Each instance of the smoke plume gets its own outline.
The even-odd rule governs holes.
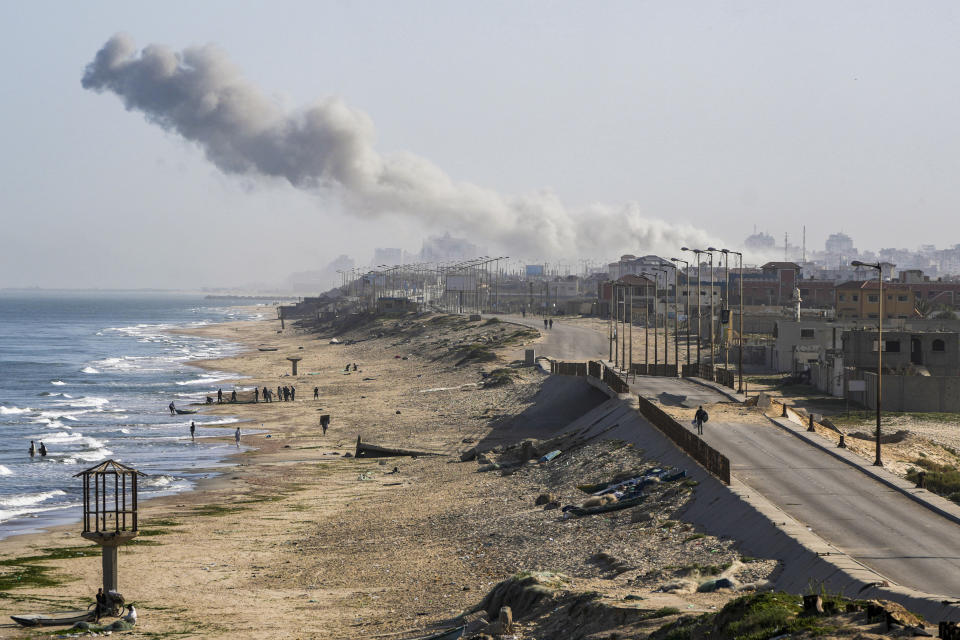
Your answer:
[[[572,213],[550,192],[510,197],[469,183],[454,181],[434,163],[409,153],[383,154],[374,149],[375,129],[369,117],[334,97],[316,101],[294,112],[286,112],[243,77],[222,51],[213,46],[192,47],[178,53],[160,45],[150,45],[138,52],[130,37],[116,34],[100,50],[84,72],[82,87],[98,92],[111,91],[121,98],[127,110],[142,112],[148,121],[197,144],[213,164],[226,173],[280,177],[300,189],[333,189],[340,193],[351,214],[370,216],[391,212],[412,216],[435,228],[455,228],[521,256],[610,255],[623,251],[676,250],[682,245],[703,246],[708,234],[689,225],[678,225],[644,217],[636,203],[620,207],[596,205]]]

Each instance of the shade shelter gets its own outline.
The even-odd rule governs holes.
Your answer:
[[[102,547],[103,589],[105,593],[118,590],[118,547],[130,541],[138,535],[137,492],[138,477],[147,475],[111,459],[74,475],[83,479],[83,537],[94,542]]]

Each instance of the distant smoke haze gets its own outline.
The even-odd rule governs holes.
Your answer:
[[[324,98],[293,112],[287,112],[244,78],[221,50],[213,46],[191,47],[179,53],[158,45],[150,45],[138,52],[131,38],[116,34],[100,50],[84,72],[82,87],[98,92],[109,91],[119,96],[128,110],[142,112],[147,120],[200,146],[207,158],[225,173],[278,177],[303,190],[334,189],[343,199],[348,212],[362,216],[396,213],[410,216],[433,228],[454,228],[517,255],[534,256],[584,255],[609,256],[627,252],[676,252],[681,245],[702,246],[716,240],[699,228],[646,217],[637,203],[615,206],[597,204],[572,212],[550,191],[512,197],[469,183],[455,181],[432,162],[409,153],[383,154],[374,149],[375,132],[371,118],[336,98]]]

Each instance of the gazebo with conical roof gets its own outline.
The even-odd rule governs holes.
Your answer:
[[[102,547],[103,585],[104,592],[117,591],[118,583],[118,547],[130,541],[138,535],[137,493],[138,477],[147,475],[111,459],[74,475],[83,479],[83,537],[94,542]]]

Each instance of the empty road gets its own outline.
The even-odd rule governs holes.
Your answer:
[[[932,512],[853,467],[772,424],[750,424],[710,420],[705,427],[704,440],[729,458],[733,475],[845,553],[900,584],[928,593],[960,598],[960,525]],[[554,320],[554,329],[543,331],[542,319],[509,317],[513,321],[538,328],[546,334],[538,349],[541,354],[572,361],[607,358],[607,339],[602,322],[593,326]],[[631,385],[633,392],[672,406],[694,407],[700,404],[729,401],[724,395],[687,380],[641,376]]]

